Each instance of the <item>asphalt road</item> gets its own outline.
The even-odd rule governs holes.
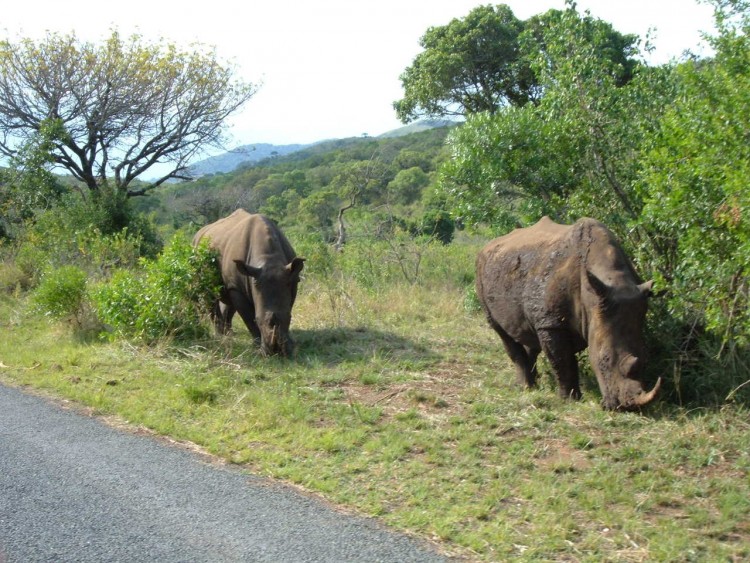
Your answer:
[[[151,437],[125,432],[39,397],[0,384],[0,563],[60,562],[220,562],[224,561],[281,562],[433,562],[446,560],[427,545],[385,529],[374,521],[341,513],[313,497],[229,467],[213,465],[198,454]]]

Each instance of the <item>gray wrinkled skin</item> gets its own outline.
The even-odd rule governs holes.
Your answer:
[[[536,359],[543,350],[556,376],[561,396],[578,399],[581,395],[576,354],[586,348],[603,397],[603,406],[608,409],[636,409],[654,400],[661,381],[650,391],[645,391],[642,382],[645,353],[643,329],[652,282],[641,283],[630,262],[610,231],[598,221],[586,217],[571,225],[559,225],[545,217],[531,227],[516,230],[487,244],[477,257],[476,287],[478,296],[490,325],[498,334],[515,366],[518,380],[529,387],[535,386],[537,375]]]
[[[289,332],[292,308],[295,302],[300,275],[305,261],[297,257],[289,242],[274,222],[264,216],[237,210],[230,215],[204,227],[197,232],[192,242],[196,245],[204,238],[209,238],[210,246],[219,252],[221,275],[223,283],[221,295],[214,308],[213,315],[217,331],[226,334],[231,328],[232,317],[237,311],[253,336],[260,341],[261,349],[265,354],[291,356],[294,348]]]

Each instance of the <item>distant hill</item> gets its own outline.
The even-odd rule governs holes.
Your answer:
[[[230,151],[200,161],[190,166],[191,175],[198,177],[218,173],[226,173],[234,171],[240,166],[255,163],[273,157],[286,155],[303,149],[309,146],[304,144],[276,145],[265,143],[259,143],[240,146]]]
[[[336,218],[342,203],[340,180],[367,163],[368,170],[375,162],[379,180],[368,195],[358,203],[357,221],[373,220],[378,225],[383,225],[387,214],[392,220],[396,213],[411,225],[416,225],[434,198],[424,198],[424,194],[434,192],[438,167],[451,156],[445,141],[452,127],[433,127],[421,131],[381,137],[360,136],[322,141],[282,156],[278,155],[252,164],[240,164],[231,172],[202,175],[194,180],[170,184],[152,192],[152,198],[132,198],[136,211],[150,214],[156,223],[162,225],[199,225],[213,222],[239,208],[255,213],[265,213],[282,224],[303,230],[307,228],[328,240],[335,230]]]
[[[392,138],[411,134],[435,128],[452,126],[458,123],[455,121],[440,119],[424,119],[396,129],[389,131],[378,136],[378,138]]]
[[[360,138],[336,139],[307,144],[276,145],[265,143],[261,143],[244,145],[230,151],[200,161],[190,166],[189,169],[194,178],[218,173],[229,173],[270,158],[285,156],[308,149],[314,146],[319,146],[321,150],[315,152],[323,152],[344,146]],[[456,121],[444,120],[428,120],[424,119],[387,132],[378,136],[377,138],[395,138],[431,129],[455,125]]]

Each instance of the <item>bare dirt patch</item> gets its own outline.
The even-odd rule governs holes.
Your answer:
[[[413,380],[388,386],[368,385],[353,381],[344,386],[345,395],[348,402],[381,407],[385,416],[393,416],[413,408],[428,416],[452,416],[461,413],[466,408],[461,396],[472,380],[471,366],[449,362],[442,362],[425,373],[417,374]]]

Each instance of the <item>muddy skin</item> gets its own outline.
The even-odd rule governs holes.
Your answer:
[[[571,225],[560,225],[545,217],[531,227],[516,230],[487,244],[477,257],[476,284],[477,294],[491,327],[496,331],[515,366],[518,381],[528,387],[536,386],[536,359],[541,352],[545,353],[557,379],[561,396],[574,399],[581,397],[576,354],[586,348],[602,394],[604,409],[636,410],[653,401],[658,393],[661,380],[649,391],[644,387],[643,379],[646,351],[643,335],[648,298],[651,294],[652,282],[642,283],[628,258],[610,231],[598,221],[586,217]]]

